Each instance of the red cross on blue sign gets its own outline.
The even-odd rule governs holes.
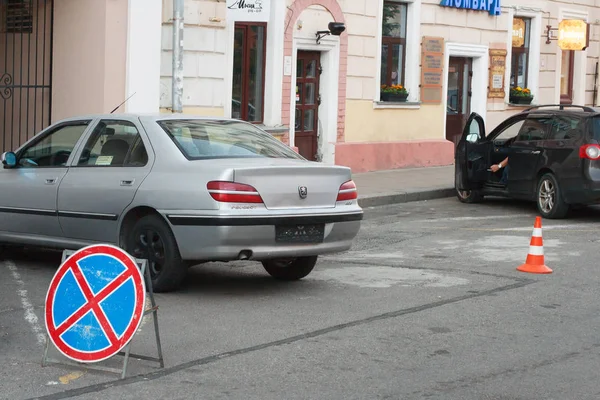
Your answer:
[[[70,257],[60,266],[50,284],[45,303],[45,322],[50,339],[61,353],[72,360],[90,363],[104,360],[118,353],[130,341],[140,325],[145,307],[145,285],[140,271],[134,259],[120,248],[109,245],[94,245],[79,250]]]

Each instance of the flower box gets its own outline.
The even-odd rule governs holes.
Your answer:
[[[408,93],[401,93],[397,94],[393,93],[388,93],[385,92],[381,93],[381,100],[387,102],[404,102],[406,101],[408,97]]]
[[[531,104],[532,100],[533,100],[533,96],[509,96],[509,102],[512,104],[527,104],[525,105]]]

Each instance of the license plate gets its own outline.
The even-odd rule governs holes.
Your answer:
[[[283,243],[322,243],[324,239],[324,224],[319,224],[317,225],[305,225],[283,226],[276,226],[276,242]]]

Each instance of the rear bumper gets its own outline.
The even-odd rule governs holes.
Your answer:
[[[339,252],[349,250],[353,240],[359,232],[363,213],[359,212],[332,214],[276,216],[260,216],[250,217],[185,215],[169,213],[166,217],[170,224],[178,244],[181,255],[184,260],[199,261],[227,261],[240,259],[240,254],[247,254],[251,260],[261,260],[273,258],[319,255]],[[275,225],[308,225],[310,224],[325,224],[324,242],[313,244],[283,244],[275,242]]]

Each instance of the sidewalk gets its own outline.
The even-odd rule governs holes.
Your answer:
[[[357,185],[359,196],[359,206],[364,207],[370,207],[390,204],[433,199],[455,196],[454,183],[454,165],[439,167],[411,168],[353,174],[353,179]]]

